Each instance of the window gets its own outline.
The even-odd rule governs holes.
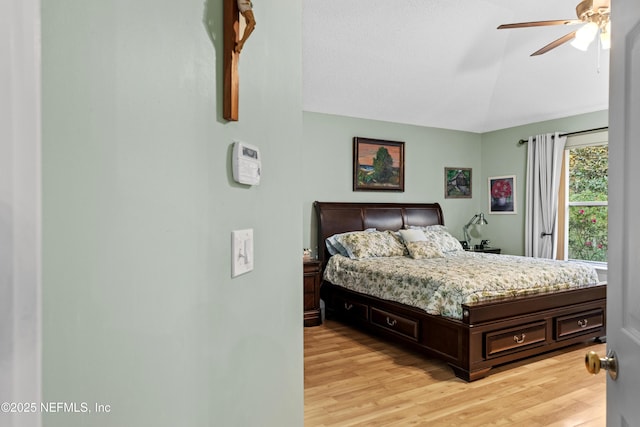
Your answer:
[[[608,177],[608,144],[600,140],[596,143],[581,144],[574,141],[567,141],[567,149],[565,153],[565,174],[566,183],[561,206],[565,206],[564,224],[565,228],[564,237],[564,258],[569,259],[603,263],[607,263],[608,235],[608,197],[607,193]]]

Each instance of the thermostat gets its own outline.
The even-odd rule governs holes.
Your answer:
[[[236,141],[233,148],[233,176],[234,180],[242,184],[257,185],[260,183],[261,170],[261,156],[257,147],[242,142]]]

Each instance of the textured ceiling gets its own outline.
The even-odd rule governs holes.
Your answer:
[[[307,111],[475,132],[483,132],[604,109],[608,108],[609,52],[599,49],[596,40],[585,53],[565,44],[541,56],[530,57],[530,53],[580,26],[561,26],[498,30],[496,26],[505,23],[558,19],[576,19],[575,7],[579,0],[303,0],[303,109]]]

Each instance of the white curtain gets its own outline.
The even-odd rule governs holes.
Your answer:
[[[526,197],[525,239],[525,256],[541,258],[555,258],[557,251],[557,238],[558,196],[564,147],[566,142],[566,137],[562,136],[557,132],[553,134],[546,134],[529,137],[528,146]]]

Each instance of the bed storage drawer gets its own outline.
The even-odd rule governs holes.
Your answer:
[[[555,319],[555,327],[556,339],[563,339],[589,332],[604,326],[604,312],[600,309],[559,317]]]
[[[485,340],[486,358],[495,357],[526,348],[546,342],[546,322],[541,321],[534,323],[528,324],[506,330],[502,330],[486,334]]]
[[[346,315],[353,318],[365,321],[369,320],[368,305],[347,298],[339,297],[335,297],[335,310],[342,315]]]
[[[414,320],[373,307],[371,307],[371,323],[375,325],[395,332],[399,334],[412,339],[413,340],[418,340],[418,322]]]

